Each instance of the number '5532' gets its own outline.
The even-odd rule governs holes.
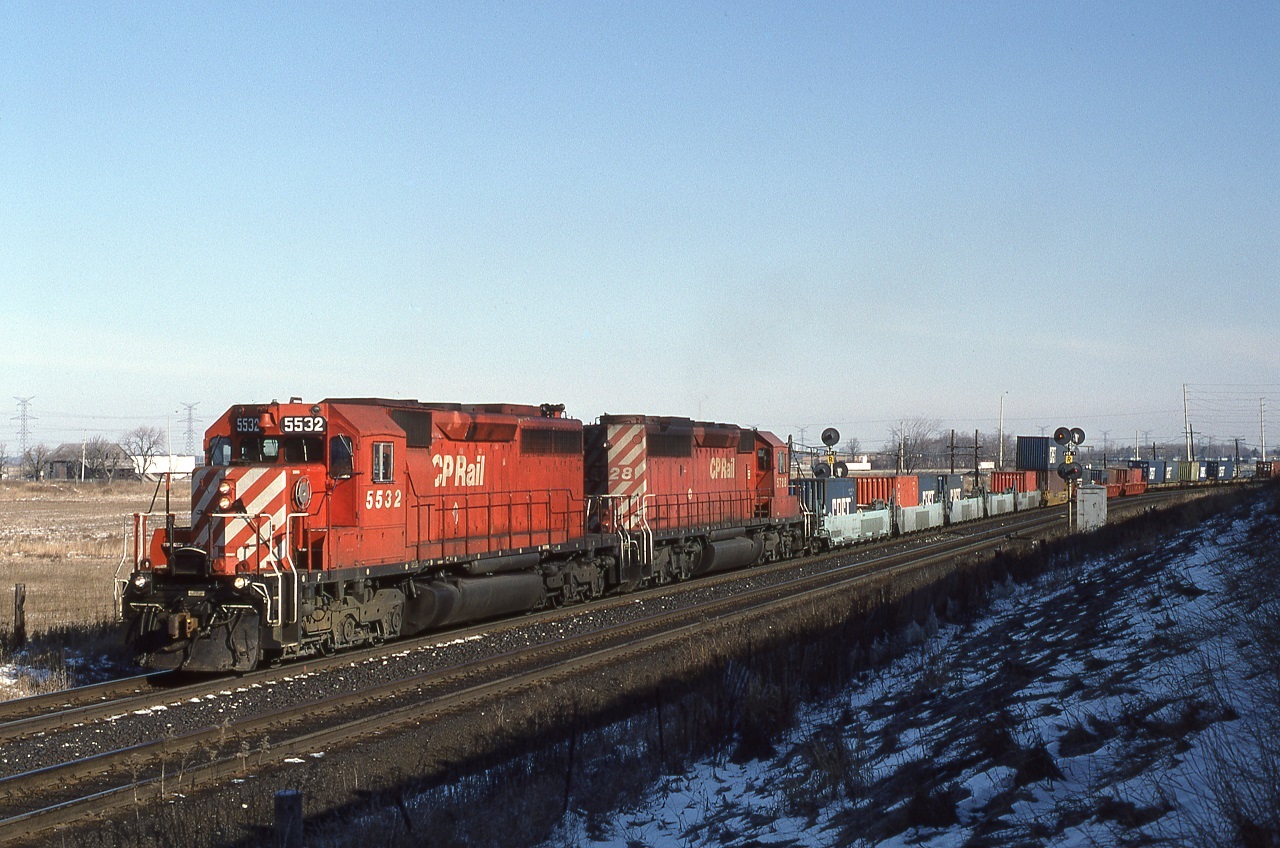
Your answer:
[[[366,509],[369,510],[400,507],[402,498],[402,490],[382,489],[373,489],[366,492]]]

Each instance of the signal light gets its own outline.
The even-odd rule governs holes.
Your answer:
[[[1071,430],[1066,427],[1059,427],[1054,432],[1053,439],[1056,444],[1061,445],[1067,445],[1071,440]]]

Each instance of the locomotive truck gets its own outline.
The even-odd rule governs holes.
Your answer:
[[[134,515],[131,573],[119,581],[119,603],[139,663],[147,668],[245,672],[263,663],[324,653],[462,623],[584,600],[803,553],[810,541],[809,515],[788,491],[788,445],[766,431],[675,417],[605,415],[591,426],[565,416],[561,405],[455,404],[365,398],[329,399],[310,405],[294,397],[288,403],[233,405],[205,433],[206,463],[193,474],[190,519],[167,512]]]

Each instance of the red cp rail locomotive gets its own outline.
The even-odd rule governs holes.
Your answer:
[[[605,416],[590,426],[563,415],[563,406],[468,405],[373,399],[329,399],[313,405],[294,401],[232,407],[207,430],[206,464],[194,473],[190,524],[171,514],[135,515],[133,571],[121,584],[121,606],[140,664],[157,669],[244,671],[266,661],[310,655],[466,622],[594,597],[792,555],[805,548],[807,536],[797,499],[788,494],[788,447],[770,433],[723,424],[650,416]]]

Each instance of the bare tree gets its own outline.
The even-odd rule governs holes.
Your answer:
[[[860,440],[855,437],[848,437],[844,443],[844,451],[848,454],[851,459],[855,458],[862,450]]]
[[[4,478],[7,468],[7,444],[3,442],[0,442],[0,479]]]
[[[940,425],[939,419],[920,416],[908,419],[904,419],[890,431],[890,450],[897,454],[899,471],[910,473],[925,466],[932,454],[931,443],[937,441]]]
[[[165,452],[166,440],[164,431],[160,427],[142,425],[124,435],[119,443],[124,452],[135,459],[136,467],[139,474],[147,474],[153,459]]]
[[[96,479],[103,479],[110,483],[116,474],[120,472],[126,459],[125,452],[119,445],[98,434],[84,443],[84,461],[86,468],[86,476]]]
[[[51,451],[44,443],[29,447],[22,456],[22,472],[24,476],[34,480],[43,480],[47,472]]]

